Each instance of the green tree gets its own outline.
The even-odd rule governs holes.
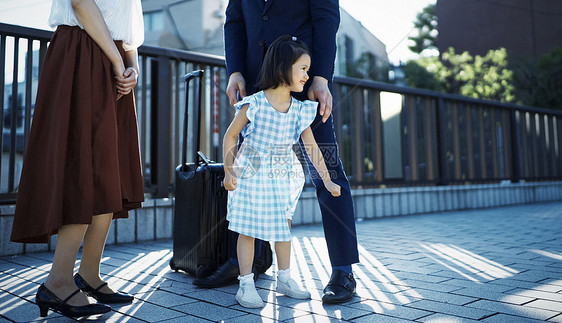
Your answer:
[[[446,93],[461,94],[461,89],[470,75],[466,75],[464,69],[469,68],[473,61],[473,57],[468,52],[464,52],[461,54],[456,54],[453,48],[449,48],[447,52],[443,53],[441,59],[441,64],[435,67],[435,76],[441,85]]]
[[[442,68],[440,65],[442,65],[438,57],[427,57],[416,60],[410,60],[404,65],[403,70],[407,84],[411,87],[420,88],[436,91],[443,91],[443,88],[438,80],[435,76],[435,71]]]
[[[409,40],[413,41],[413,45],[408,46],[412,52],[419,54],[426,50],[437,50],[436,41],[438,32],[437,27],[437,17],[435,13],[435,4],[430,4],[423,9],[421,13],[418,13],[414,22],[414,26],[417,32],[416,36],[407,37]]]
[[[458,93],[462,95],[475,98],[492,100],[506,102],[515,102],[515,88],[513,84],[513,71],[508,68],[509,63],[507,52],[504,48],[495,50],[490,50],[484,57],[477,55],[471,60],[467,58],[471,57],[467,52],[460,55],[455,55],[451,48],[448,52],[454,60],[456,56],[466,56],[467,60],[462,59],[455,64],[458,73],[457,78],[460,84]]]
[[[409,61],[406,65],[405,73],[408,85],[415,87],[441,91],[448,93],[464,95],[469,97],[507,102],[515,102],[515,88],[513,84],[513,72],[509,69],[506,49],[491,50],[483,57],[478,55],[474,57],[467,52],[457,54],[452,47],[440,57],[427,57],[414,61]]]
[[[517,89],[517,102],[521,104],[557,109],[562,109],[562,47],[558,47],[551,52],[542,56],[538,60],[530,59],[520,59],[512,63],[514,73],[514,84]]]
[[[550,53],[542,56],[538,59],[512,59],[504,48],[489,51],[485,56],[472,56],[469,52],[457,53],[451,47],[439,57],[423,57],[417,60],[409,60],[403,68],[407,85],[412,87],[421,88],[477,98],[506,102],[515,102],[521,104],[562,110],[562,47],[558,47]],[[417,15],[414,24],[417,34],[408,38],[414,43],[408,48],[413,52],[419,54],[427,50],[437,50],[436,41],[438,33],[437,28],[438,23],[434,4],[430,4]]]

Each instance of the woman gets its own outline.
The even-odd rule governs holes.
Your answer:
[[[138,73],[138,57],[137,48],[144,41],[141,0],[53,0],[49,22],[56,29],[46,54],[39,82],[35,111],[21,176],[11,240],[16,242],[37,243],[48,242],[52,234],[58,234],[52,267],[45,281],[39,288],[36,297],[41,316],[46,316],[49,308],[72,318],[109,312],[110,308],[102,304],[90,304],[86,295],[91,296],[101,303],[132,303],[133,296],[113,291],[100,277],[100,262],[112,218],[128,218],[128,210],[140,207],[144,200],[135,106],[132,90],[135,86]],[[82,240],[83,248],[79,272],[73,277],[74,264]]]

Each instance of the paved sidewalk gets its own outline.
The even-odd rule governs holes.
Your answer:
[[[357,222],[361,263],[353,267],[358,283],[357,295],[347,304],[325,306],[320,302],[322,289],[329,279],[330,268],[321,225],[295,227],[293,243],[293,274],[312,292],[312,301],[294,300],[274,293],[275,264],[257,283],[259,293],[267,303],[263,309],[246,309],[239,306],[234,297],[238,286],[208,290],[196,288],[192,283],[193,278],[183,273],[171,271],[168,265],[172,253],[170,240],[145,243],[108,246],[104,255],[102,273],[113,287],[135,294],[135,303],[124,306],[112,306],[113,311],[84,321],[132,322],[206,322],[213,321],[236,322],[407,322],[540,322],[562,322],[562,202],[553,203],[386,218]],[[0,258],[0,321],[40,321],[38,306],[33,303],[36,290],[49,269],[52,253],[37,253],[18,256]],[[73,321],[50,311],[46,321],[55,322]]]

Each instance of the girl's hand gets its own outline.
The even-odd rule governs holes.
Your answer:
[[[226,190],[230,191],[234,191],[236,188],[237,181],[236,177],[232,175],[227,172],[223,181],[224,186]]]
[[[341,194],[341,187],[330,180],[328,182],[327,180],[324,184],[327,190],[335,197],[339,197]]]

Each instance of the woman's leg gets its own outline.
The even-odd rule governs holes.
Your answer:
[[[62,226],[59,230],[56,247],[52,266],[45,282],[45,287],[53,293],[63,300],[75,291],[77,288],[74,282],[73,275],[74,266],[76,261],[77,254],[88,225],[76,224]],[[78,293],[67,302],[69,305],[78,306],[89,304],[87,297],[83,293]]]
[[[237,251],[239,267],[240,272],[240,276],[244,276],[252,273],[252,268],[254,257],[254,238],[239,233],[237,244]]]
[[[111,222],[113,217],[113,213],[105,213],[107,214],[96,215],[92,217],[92,223],[89,225],[84,237],[84,243],[82,251],[82,256],[79,271],[80,276],[90,285],[95,288],[101,285],[103,281],[100,276],[100,268],[101,260]],[[107,285],[100,289],[100,292],[105,293],[114,293]]]

